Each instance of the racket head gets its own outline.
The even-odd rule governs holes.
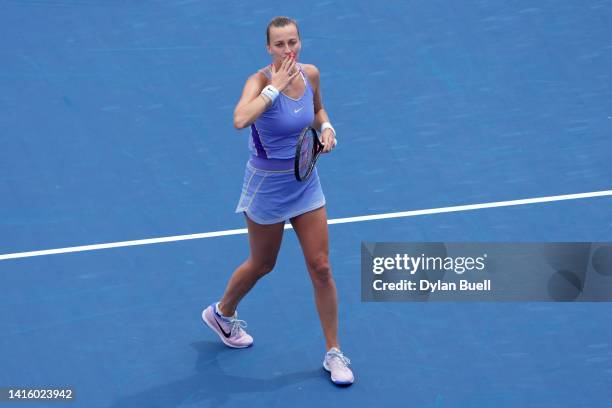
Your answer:
[[[304,181],[308,179],[314,169],[318,157],[323,148],[315,129],[311,127],[305,127],[301,132],[298,138],[294,163],[294,172],[295,176],[298,181]]]

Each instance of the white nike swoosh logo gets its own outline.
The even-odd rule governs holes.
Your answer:
[[[295,115],[296,114],[300,112],[303,108],[302,106],[301,108],[297,109],[294,110]]]

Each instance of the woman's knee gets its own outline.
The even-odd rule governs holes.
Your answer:
[[[259,277],[261,277],[271,272],[275,268],[276,259],[270,259],[256,260],[250,259],[251,266],[251,270]]]
[[[309,268],[313,283],[316,286],[327,286],[333,282],[333,278],[329,261],[327,255],[322,255],[315,258],[308,263]]]

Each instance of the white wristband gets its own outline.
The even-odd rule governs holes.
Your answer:
[[[275,99],[278,97],[279,93],[278,89],[271,85],[267,85],[261,92],[261,95],[263,95],[268,98],[271,102],[272,103],[274,103]]]
[[[330,122],[325,122],[321,124],[321,128],[320,129],[321,133],[326,129],[331,129],[334,135],[335,138],[336,136],[336,132],[334,128],[333,127]]]

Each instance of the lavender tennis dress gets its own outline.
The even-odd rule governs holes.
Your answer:
[[[312,124],[314,119],[313,90],[300,64],[298,68],[305,85],[305,93],[297,100],[280,93],[273,104],[252,124],[249,145],[251,156],[247,163],[240,200],[236,209],[236,213],[245,212],[250,219],[259,224],[271,224],[281,222],[326,205],[316,168],[308,179],[304,182],[297,181],[294,175],[294,158],[297,140],[302,129]],[[270,79],[269,68],[260,71]]]

